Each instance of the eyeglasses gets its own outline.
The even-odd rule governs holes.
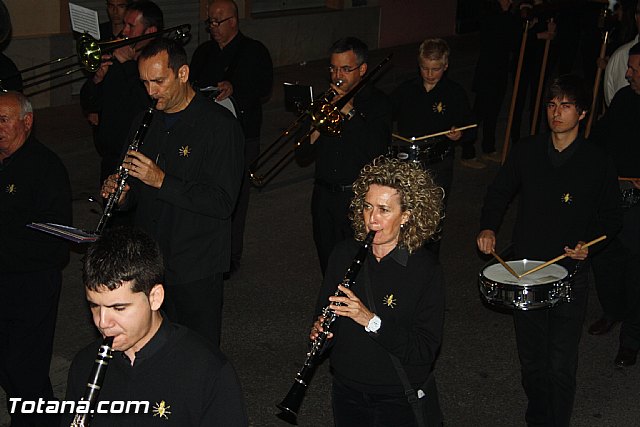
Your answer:
[[[576,105],[576,102],[564,102],[556,103],[552,102],[548,102],[547,101],[546,106],[548,110],[554,110],[559,107],[561,111],[569,111],[571,107]]]
[[[213,20],[211,18],[207,18],[204,22],[204,24],[208,27],[216,28],[218,27],[225,22],[233,18],[234,18],[234,16],[230,16],[230,17],[223,19],[219,21]]]
[[[351,68],[347,66],[338,67],[334,67],[333,65],[329,66],[328,69],[331,74],[337,73],[338,71],[342,73],[343,74],[347,74],[352,72],[359,68],[362,65],[360,64],[352,68]]]

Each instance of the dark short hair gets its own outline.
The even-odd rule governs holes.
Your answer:
[[[346,37],[338,40],[330,47],[329,52],[331,54],[348,52],[349,51],[353,51],[356,57],[359,64],[367,63],[368,59],[368,46],[364,42],[357,38],[353,37]]]
[[[130,227],[116,227],[105,231],[96,242],[90,245],[83,260],[83,282],[86,288],[93,291],[100,291],[102,287],[113,290],[122,286],[124,282],[133,281],[131,288],[133,292],[143,292],[148,296],[154,285],[162,283],[164,270],[162,254],[156,242],[147,234],[138,228]]]
[[[577,111],[580,113],[588,111],[591,98],[582,78],[573,74],[567,74],[555,78],[547,91],[545,98],[545,102],[548,102],[556,98],[560,99],[565,98],[575,103]]]
[[[159,31],[163,30],[164,26],[163,21],[163,13],[157,4],[151,1],[147,0],[138,0],[138,1],[129,3],[126,10],[132,10],[141,12],[142,18],[146,29],[153,26]]]
[[[640,43],[635,43],[629,50],[629,56],[640,55]]]
[[[162,52],[166,52],[168,56],[168,66],[177,75],[179,68],[188,64],[186,51],[181,43],[175,40],[160,37],[154,40],[144,47],[139,57],[139,60],[148,59],[161,53]]]

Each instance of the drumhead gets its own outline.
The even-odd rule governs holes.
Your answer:
[[[484,269],[483,274],[486,278],[495,282],[522,285],[540,285],[552,283],[560,281],[568,276],[568,271],[563,267],[557,264],[552,264],[544,268],[519,279],[515,277],[504,268],[501,264],[497,263],[489,266]],[[521,274],[531,269],[544,263],[543,261],[535,261],[523,259],[523,260],[508,261],[507,263],[517,274]]]

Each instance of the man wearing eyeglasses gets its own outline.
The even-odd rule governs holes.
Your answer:
[[[481,216],[481,231],[477,237],[477,245],[482,253],[489,254],[496,250],[496,234],[511,200],[519,193],[518,212],[512,238],[515,258],[546,261],[564,253],[567,257],[558,262],[571,276],[571,302],[559,302],[554,307],[537,310],[514,310],[513,314],[518,352],[521,365],[522,384],[529,400],[525,418],[528,426],[569,426],[575,393],[578,349],[587,303],[587,283],[590,257],[615,236],[622,225],[618,187],[613,161],[579,133],[579,125],[586,115],[590,99],[580,79],[575,76],[566,75],[556,79],[548,91],[546,107],[550,134],[540,134],[522,139],[512,147],[508,158],[487,190]],[[603,235],[607,235],[607,242],[584,248],[584,243]]]
[[[360,82],[367,72],[368,48],[365,43],[354,37],[346,37],[335,42],[330,49],[330,64],[328,69],[331,80],[330,87],[337,95],[331,100],[334,103],[346,96],[350,98],[341,111],[346,117],[341,134],[337,136],[324,135],[315,130],[310,136],[310,144],[302,144],[295,154],[300,159],[315,160],[315,179],[311,205],[313,228],[313,235],[323,275],[327,267],[329,256],[335,245],[341,241],[351,237],[353,233],[348,215],[350,202],[353,196],[351,185],[358,176],[361,168],[378,156],[385,153],[391,136],[391,105],[386,95],[370,85],[366,85],[354,96],[351,92]]]
[[[262,43],[246,36],[239,30],[238,9],[236,3],[231,0],[210,0],[208,8],[208,18],[205,23],[212,39],[200,45],[194,53],[190,66],[190,80],[196,88],[214,87],[217,101],[233,101],[237,116],[240,121],[245,138],[245,174],[238,201],[232,220],[232,252],[230,272],[238,270],[243,250],[243,240],[245,221],[249,202],[250,184],[248,173],[249,166],[259,154],[262,117],[262,103],[266,101],[270,95],[273,81],[273,70],[272,61],[268,50]]]

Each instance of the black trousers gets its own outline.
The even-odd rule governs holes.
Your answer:
[[[640,268],[637,268],[640,264],[640,204],[632,208],[624,210],[623,227],[618,236],[614,239],[599,253],[593,257],[592,265],[597,293],[604,315],[610,319],[623,321],[620,333],[620,341],[622,346],[634,349],[640,349]]]
[[[328,263],[328,259],[335,245],[341,241],[353,236],[353,231],[351,227],[351,223],[348,217],[350,203],[353,196],[353,191],[333,191],[320,185],[316,184],[313,190],[311,206],[313,229],[313,236],[319,260],[322,273],[324,276]]]
[[[335,427],[416,427],[417,423],[414,413],[406,397],[402,392],[395,395],[366,393],[354,390],[334,379],[332,387],[332,407]]]
[[[259,155],[260,145],[260,139],[258,138],[245,138],[244,155],[245,169],[242,183],[235,210],[232,216],[232,244],[231,263],[232,269],[238,268],[242,256],[244,237],[244,232],[249,202],[251,186],[251,182],[249,178],[249,167]]]
[[[529,426],[564,426],[569,427],[576,388],[576,375],[578,359],[578,349],[587,303],[587,274],[582,270],[574,280],[572,288],[572,301],[561,303],[554,308],[525,311],[514,310],[514,320],[518,352],[521,365],[522,384],[528,399],[528,406],[526,412],[526,421]]]
[[[170,319],[174,322],[184,325],[197,332],[212,342],[216,348],[220,346],[223,297],[223,283],[222,273],[217,273],[212,276],[197,281],[176,285],[167,284],[165,302],[163,307]]]
[[[60,271],[54,269],[39,272],[17,273],[0,273],[0,385],[6,392],[8,409],[12,408],[8,398],[20,398],[24,400],[55,400],[49,374],[62,277]],[[15,413],[11,415],[11,427],[40,427],[57,426],[59,422],[57,415],[38,416]]]
[[[506,75],[505,80],[500,84],[492,87],[484,86],[478,89],[474,103],[473,111],[476,116],[482,124],[482,151],[486,154],[492,153],[496,151],[496,132],[498,116],[501,110],[506,90]]]
[[[448,156],[443,160],[435,164],[423,166],[430,173],[434,180],[435,184],[443,188],[444,192],[443,211],[446,215],[446,209],[453,180],[453,172],[454,156]],[[440,223],[440,232],[430,240],[424,243],[424,247],[437,259],[439,259],[442,235],[443,235],[444,219],[442,219]]]

